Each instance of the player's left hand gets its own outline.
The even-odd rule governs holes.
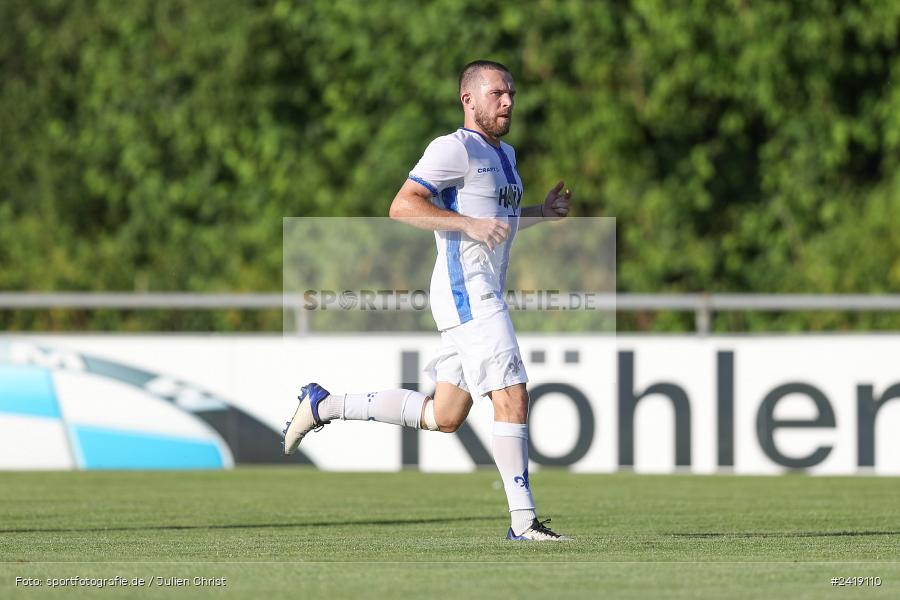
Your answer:
[[[549,191],[541,208],[541,214],[545,219],[552,220],[556,220],[567,216],[570,208],[571,190],[565,187],[564,181],[561,180]]]

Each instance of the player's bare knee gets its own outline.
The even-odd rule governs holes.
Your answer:
[[[436,420],[440,431],[446,433],[452,433],[457,431],[465,420],[467,416],[468,411],[463,411],[447,410],[445,409],[436,413]]]
[[[461,426],[464,421],[462,420],[451,420],[444,423],[439,423],[439,430],[444,433],[453,433],[457,431]]]
[[[527,406],[523,405],[518,405],[507,411],[506,415],[508,422],[521,423],[526,423],[528,414]]]
[[[447,415],[440,419],[438,419],[438,425],[443,433],[454,433],[459,429],[466,420],[466,415],[460,414],[453,414],[451,415]]]
[[[517,406],[523,407],[527,409],[529,402],[529,395],[526,388],[524,386],[520,388],[515,388],[515,391],[511,394],[511,398],[514,405]]]
[[[527,390],[524,386],[514,388],[514,392],[511,396],[512,404],[515,410],[519,411],[527,415],[529,404],[529,396]]]
[[[526,388],[523,384],[522,386],[515,386],[491,394],[491,398],[494,405],[495,413],[495,419],[503,421],[516,422],[522,423],[526,422],[528,412],[529,398]]]

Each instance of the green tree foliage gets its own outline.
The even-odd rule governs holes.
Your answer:
[[[512,69],[520,95],[510,142],[517,147],[527,200],[533,203],[561,176],[574,189],[578,214],[618,218],[618,282],[620,291],[887,292],[900,288],[900,237],[895,226],[900,200],[900,3],[876,1],[759,2],[698,0],[688,3],[563,1],[441,0],[425,3],[384,0],[235,1],[201,0],[6,0],[0,4],[0,223],[0,290],[274,291],[281,289],[281,218],[285,216],[384,216],[394,194],[429,140],[461,125],[455,79],[462,64],[482,56],[502,61]],[[173,317],[162,314],[52,316],[25,313],[6,317],[7,326],[168,327]],[[882,326],[884,321],[837,316],[746,316],[746,328]],[[191,327],[236,328],[271,327],[273,318],[230,313],[184,318]],[[638,324],[663,329],[689,326],[689,317],[663,315]]]

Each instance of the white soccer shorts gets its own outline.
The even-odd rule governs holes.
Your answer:
[[[437,355],[424,369],[433,381],[450,383],[467,391],[475,397],[484,396],[489,392],[520,383],[527,383],[528,379],[510,316],[506,309],[474,319],[441,332],[442,345]]]

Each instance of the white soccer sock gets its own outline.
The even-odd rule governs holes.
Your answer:
[[[511,521],[511,527],[515,535],[520,535],[528,529],[530,528],[533,522],[536,517],[536,513],[534,509],[523,509],[521,510],[514,510],[510,511]]]
[[[527,529],[535,517],[535,506],[528,476],[528,434],[527,425],[523,424],[494,421],[492,442],[494,459],[500,473],[507,497],[511,518],[513,531],[517,536]]]
[[[428,396],[416,391],[401,389],[392,389],[361,394],[331,394],[319,406],[319,415],[323,421],[336,419],[353,420],[371,420],[416,428],[420,427],[423,406]]]

